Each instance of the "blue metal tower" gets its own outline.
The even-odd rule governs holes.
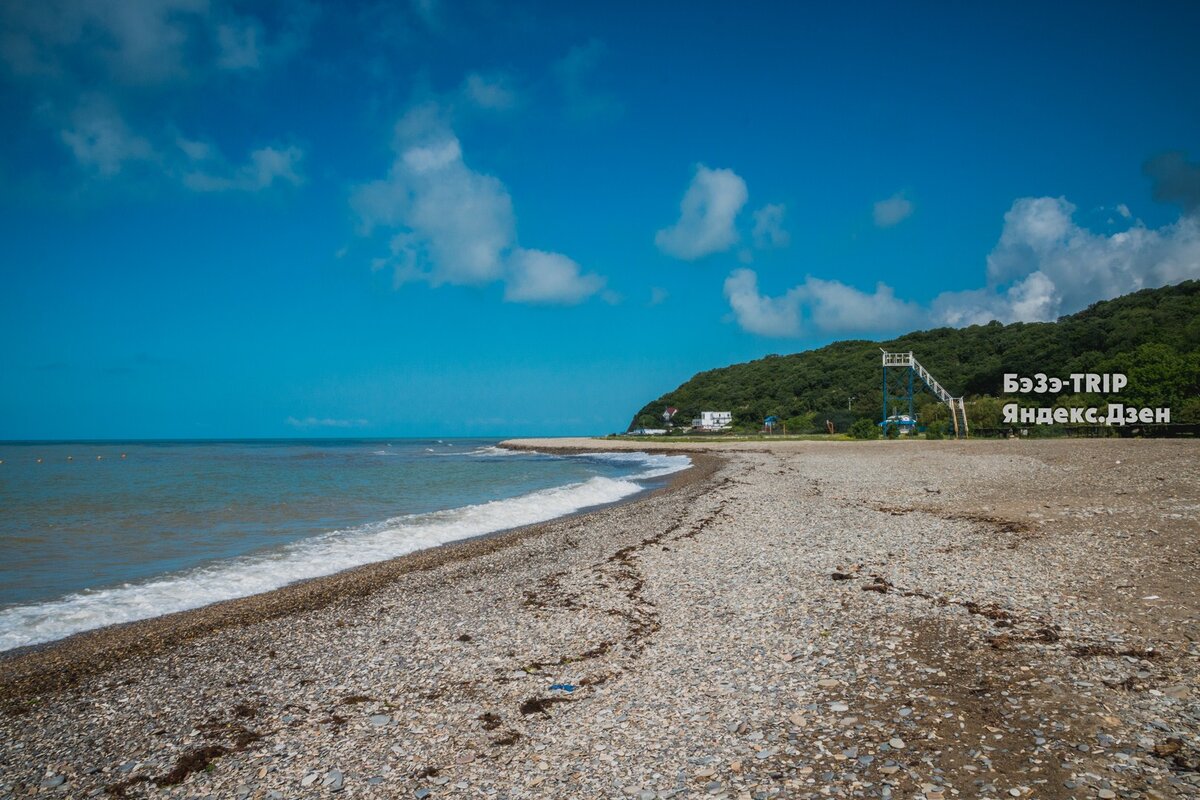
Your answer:
[[[954,397],[939,384],[928,371],[917,362],[912,352],[888,352],[881,349],[883,372],[883,419],[881,424],[885,430],[889,422],[889,367],[894,371],[903,369],[901,392],[897,397],[906,402],[909,419],[915,420],[913,403],[914,375],[922,381],[940,401],[946,404],[950,410],[956,438],[965,438],[969,431],[964,401],[962,397]]]

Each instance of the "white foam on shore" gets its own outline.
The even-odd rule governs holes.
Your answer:
[[[577,457],[605,461],[619,464],[638,465],[643,465],[649,468],[630,476],[635,480],[662,477],[691,467],[691,461],[689,457],[682,455],[671,455],[651,454],[639,452],[594,452],[581,454]]]
[[[441,544],[550,520],[592,507],[619,501],[645,489],[635,480],[656,477],[688,468],[691,461],[681,456],[661,457],[682,460],[663,464],[658,457],[639,453],[640,457],[619,460],[650,465],[650,469],[626,478],[593,477],[587,480],[506,499],[425,514],[401,516],[381,522],[301,540],[273,552],[232,559],[143,582],[71,594],[56,600],[0,610],[0,651],[56,640],[78,632],[205,606],[215,602],[261,593],[304,579],[329,575],[350,568],[390,559]]]

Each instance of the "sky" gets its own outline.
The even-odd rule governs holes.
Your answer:
[[[636,409],[702,370],[850,338],[884,339],[917,328],[1054,319],[1126,292],[1200,277],[1200,48],[1194,46],[1200,7],[1192,3],[875,4],[448,2],[229,2],[225,0],[0,0],[0,439],[579,435],[625,429]]]

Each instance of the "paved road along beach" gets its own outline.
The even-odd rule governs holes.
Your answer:
[[[1037,798],[1197,797],[1200,793],[1200,445],[1189,441],[1104,440],[686,444],[697,464],[670,488],[638,500],[534,527],[430,550],[246,599],[94,633],[0,659],[0,796],[250,798],[345,797],[396,798],[812,797]],[[648,441],[524,440],[512,446],[573,448],[646,447]]]

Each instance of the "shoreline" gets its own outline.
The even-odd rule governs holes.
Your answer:
[[[195,608],[74,633],[68,637],[0,652],[0,708],[18,706],[45,692],[63,689],[137,659],[148,658],[219,631],[316,611],[340,600],[365,597],[413,572],[433,570],[454,561],[468,560],[515,545],[526,538],[538,536],[557,523],[604,513],[607,509],[637,504],[707,479],[720,465],[720,459],[710,454],[673,451],[691,457],[691,467],[663,477],[661,486],[650,488],[622,500],[580,510],[539,523],[480,534],[324,576],[300,580],[266,592],[225,600]]]
[[[375,570],[397,573],[366,590],[372,570],[352,571],[331,582],[321,604],[242,625],[226,625],[46,690],[0,712],[0,797],[33,795],[259,799],[480,797],[489,800],[848,797],[936,800],[971,797],[1061,800],[1195,797],[1200,789],[1200,589],[1193,577],[1200,546],[1200,447],[1189,441],[1072,440],[915,444],[813,443],[701,450],[711,472],[625,504],[382,563]],[[596,440],[556,440],[515,444],[599,449]]]

